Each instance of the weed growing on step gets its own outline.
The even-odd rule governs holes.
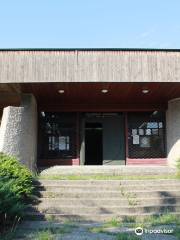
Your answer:
[[[107,222],[104,226],[109,227],[118,227],[122,226],[122,222],[119,220],[115,218],[112,218],[111,220]]]
[[[122,186],[120,182],[120,189],[122,196],[126,198],[128,202],[129,205],[133,207],[135,207],[138,203],[137,199],[136,198],[136,194],[128,192],[125,187]]]

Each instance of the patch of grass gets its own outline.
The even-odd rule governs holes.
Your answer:
[[[125,223],[136,223],[137,218],[134,216],[127,216],[125,217],[124,217],[122,222]]]
[[[90,228],[89,231],[96,233],[108,233],[108,228],[110,228],[115,227],[113,228],[128,227],[132,228],[141,227],[148,227],[162,225],[168,225],[175,224],[176,226],[180,226],[180,220],[178,216],[170,214],[167,213],[160,216],[151,216],[143,218],[133,217],[127,217],[122,220],[122,221],[115,219],[113,219],[107,222],[101,226],[99,227]],[[176,229],[178,235],[179,233],[177,228],[177,230]]]
[[[27,234],[26,232],[22,232],[21,235],[21,237],[26,237],[26,239],[41,240],[52,240],[56,239],[56,238],[58,234],[58,240],[60,236],[66,234],[71,233],[72,231],[75,227],[74,225],[64,224],[62,226],[56,227],[50,226],[46,228],[36,230],[34,233],[30,232]],[[8,239],[7,240],[11,240],[9,239]],[[5,240],[7,239],[3,239]]]
[[[118,227],[122,226],[122,222],[119,220],[115,218],[113,218],[105,224],[105,227]]]
[[[132,176],[127,176],[105,175],[57,175],[55,174],[51,175],[47,175],[43,174],[45,175],[40,175],[39,178],[41,180],[153,180],[170,179],[178,179],[178,176],[176,175],[152,175],[142,176],[136,175]]]
[[[35,234],[34,239],[37,240],[54,240],[54,237],[51,231],[47,230],[43,230],[45,231],[40,231]]]
[[[90,232],[95,233],[105,233],[106,232],[106,228],[103,226],[99,226],[101,227],[93,227],[88,229]]]
[[[126,233],[119,233],[117,234],[116,235],[116,240],[140,240],[142,239],[134,235]]]
[[[180,239],[180,225],[176,227],[174,231],[174,235],[178,238],[176,239]]]
[[[77,228],[77,225],[73,224],[64,224],[63,226],[58,228],[57,231],[58,229],[59,233],[64,234],[70,233],[75,229],[73,228]]]
[[[171,214],[162,214],[164,215],[156,216],[152,216],[145,218],[143,222],[146,223],[147,223],[152,226],[163,225],[175,224],[179,225],[180,224],[180,220],[178,216]]]
[[[50,222],[54,222],[56,220],[55,217],[56,216],[51,215],[47,215],[46,214],[45,219]]]

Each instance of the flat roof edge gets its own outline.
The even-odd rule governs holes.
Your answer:
[[[0,51],[149,51],[168,52],[180,52],[180,49],[168,49],[150,48],[0,48]]]

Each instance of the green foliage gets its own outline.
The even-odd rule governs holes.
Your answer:
[[[142,239],[134,235],[126,233],[120,233],[116,235],[116,240],[139,240]]]
[[[8,156],[0,152],[0,224],[0,235],[10,231],[11,233],[15,230],[18,223],[21,217],[22,217],[28,201],[32,197],[33,191],[33,177],[31,173],[25,166],[21,165],[15,157]],[[4,238],[8,237],[6,235]]]
[[[53,240],[54,238],[53,233],[52,235],[51,231],[46,230],[44,231],[38,232],[35,237],[36,240]]]
[[[12,186],[11,184],[11,189],[16,195],[21,197],[23,198],[27,198],[31,196],[33,192],[33,177],[30,171],[18,161],[17,160],[15,157],[8,156],[2,153],[0,153],[0,176],[5,182],[9,180],[14,180]]]
[[[25,206],[22,202],[19,196],[14,193],[12,189],[13,183],[14,185],[14,180],[9,180],[5,182],[4,179],[0,178],[0,215],[6,215],[10,217],[19,216],[21,216]]]
[[[180,240],[180,226],[177,226],[175,229],[174,233],[178,240],[179,238]]]

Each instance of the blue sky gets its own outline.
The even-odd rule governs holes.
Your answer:
[[[180,48],[180,0],[0,0],[0,48],[92,48],[158,48]]]

